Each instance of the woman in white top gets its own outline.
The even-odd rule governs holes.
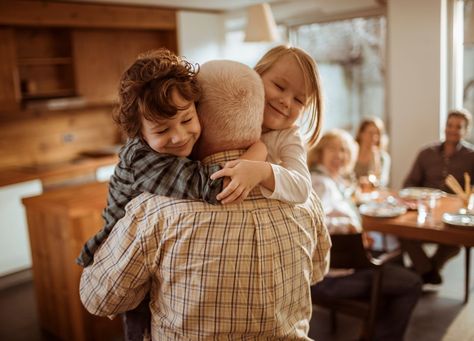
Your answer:
[[[389,184],[390,170],[390,164],[391,160],[389,155],[386,151],[387,138],[383,121],[381,119],[374,117],[364,119],[360,124],[356,136],[356,140],[359,146],[359,150],[354,169],[354,173],[359,180],[365,179],[371,181],[373,184],[385,187]]]
[[[330,234],[352,233],[361,231],[361,221],[357,209],[351,200],[351,182],[347,180],[347,176],[351,174],[357,149],[355,142],[349,133],[341,130],[333,130],[325,133],[315,148],[311,150],[308,156],[309,165],[312,175],[313,187],[321,200]],[[412,312],[421,293],[421,280],[419,276],[397,265],[386,264],[382,285],[382,305],[375,329],[375,340],[402,340]],[[312,287],[312,295],[322,294],[329,296],[344,298],[368,298],[370,293],[373,273],[373,269],[363,269],[335,273],[330,271],[323,281]]]

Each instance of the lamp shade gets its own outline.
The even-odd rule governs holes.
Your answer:
[[[245,42],[273,42],[278,40],[278,33],[276,25],[270,6],[266,3],[263,3],[255,5],[249,6],[247,10],[247,23],[245,33]]]

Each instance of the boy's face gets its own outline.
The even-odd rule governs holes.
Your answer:
[[[169,154],[181,157],[186,157],[190,155],[194,145],[199,137],[201,132],[201,128],[196,111],[194,102],[189,102],[182,98],[178,91],[173,90],[172,95],[172,99],[175,104],[180,107],[185,107],[187,109],[179,110],[175,116],[169,119],[163,119],[155,121],[148,121],[142,117],[142,135],[144,139],[153,150],[159,153]]]

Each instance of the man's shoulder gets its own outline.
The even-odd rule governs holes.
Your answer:
[[[308,200],[304,203],[296,205],[290,204],[275,200],[262,197],[258,197],[254,199],[246,199],[242,204],[220,205],[212,205],[200,200],[179,199],[157,195],[145,192],[141,194],[128,203],[127,207],[127,211],[134,215],[141,215],[139,216],[154,214],[161,216],[169,217],[175,214],[183,214],[190,213],[194,214],[198,212],[220,212],[231,213],[236,212],[240,213],[254,211],[288,210],[303,210],[308,211],[311,215],[319,206],[319,199],[313,190]]]
[[[429,154],[437,153],[439,152],[442,145],[442,142],[432,142],[430,143],[425,145],[420,148],[418,155],[420,156],[431,155]]]
[[[297,207],[306,211],[314,218],[317,218],[323,214],[321,203],[319,197],[315,191],[311,189],[310,195],[308,199],[305,203],[296,205],[296,207]]]
[[[462,141],[461,143],[462,149],[466,152],[470,154],[474,154],[474,145],[471,143],[466,141]]]

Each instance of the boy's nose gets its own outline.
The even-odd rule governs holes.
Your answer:
[[[185,130],[181,128],[177,128],[172,136],[172,143],[177,144],[185,140],[186,134]]]

